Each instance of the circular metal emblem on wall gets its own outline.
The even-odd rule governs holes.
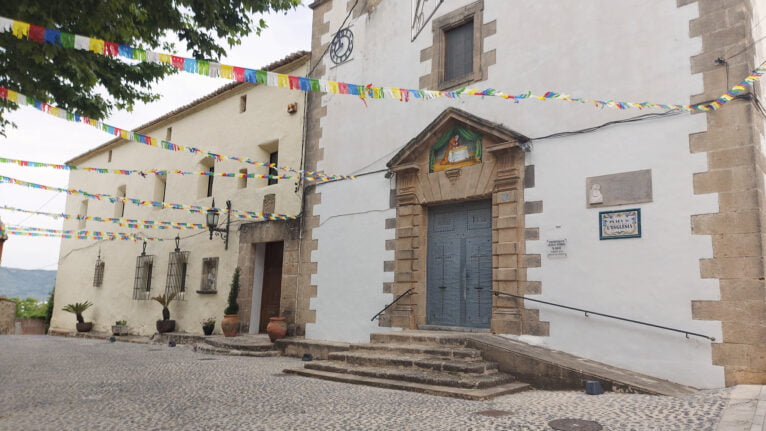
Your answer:
[[[350,29],[346,28],[337,32],[331,43],[330,50],[330,59],[336,64],[342,63],[348,60],[353,50],[353,34]]]

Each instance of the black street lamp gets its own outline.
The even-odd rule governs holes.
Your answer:
[[[211,209],[207,210],[206,217],[206,224],[210,232],[210,240],[212,240],[214,233],[222,238],[225,243],[225,250],[228,250],[228,241],[230,225],[231,203],[230,199],[226,201],[226,228],[218,228],[220,213],[215,207],[215,202],[213,198]]]

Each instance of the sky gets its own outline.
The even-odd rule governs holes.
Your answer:
[[[60,164],[114,138],[92,127],[55,118],[31,108],[24,106],[7,116],[19,127],[6,129],[7,138],[0,137],[0,157],[40,162]],[[228,55],[221,59],[221,63],[257,69],[299,50],[310,50],[311,24],[311,10],[304,4],[286,13],[269,14],[264,17],[268,26],[259,36],[253,35],[242,40],[242,44],[229,50]],[[114,126],[130,130],[209,93],[231,81],[180,72],[166,79],[154,87],[161,99],[149,104],[136,104],[133,112],[115,111],[105,122]],[[61,239],[10,235],[4,246],[0,266],[11,268],[57,270]],[[67,194],[34,189],[8,184],[0,184],[0,204],[23,209],[55,213],[63,213]],[[67,171],[44,168],[23,167],[0,163],[0,175],[51,186],[66,188],[68,181]],[[0,218],[7,225],[60,229],[63,223],[60,219],[0,209]]]

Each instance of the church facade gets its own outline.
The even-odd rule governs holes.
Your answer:
[[[621,110],[556,100],[510,100],[476,96],[403,101],[393,98],[365,102],[351,96],[311,93],[308,97],[305,169],[358,175],[356,180],[322,183],[306,189],[300,242],[297,311],[292,330],[309,338],[363,342],[374,332],[407,329],[488,331],[677,382],[703,388],[746,383],[766,384],[766,318],[762,229],[764,210],[763,120],[752,95],[734,100],[718,111],[693,114],[671,110]],[[456,90],[463,87],[540,94],[553,91],[606,100],[686,104],[714,100],[755,68],[762,46],[757,18],[765,12],[761,1],[676,0],[570,3],[486,0],[414,1],[409,4],[380,0],[315,0],[310,6],[314,12],[311,77],[392,87]],[[588,310],[681,330],[676,332],[576,311]],[[372,317],[393,302],[379,318]]]

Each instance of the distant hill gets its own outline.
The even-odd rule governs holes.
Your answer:
[[[56,271],[50,270],[27,270],[21,269],[0,267],[0,294],[9,297],[26,298],[30,297],[42,301],[47,301],[50,292],[53,288],[55,284]]]

